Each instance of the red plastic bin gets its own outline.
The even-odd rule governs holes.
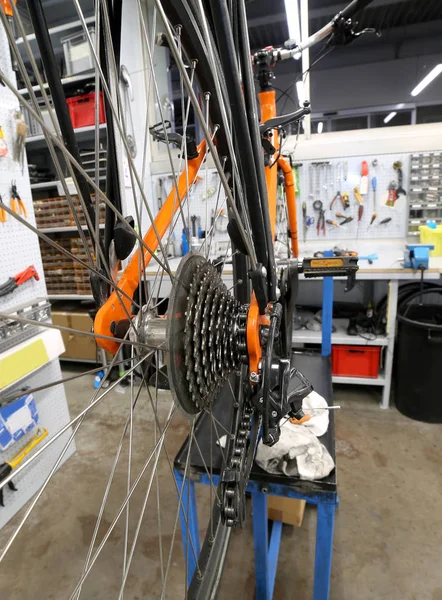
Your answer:
[[[380,357],[381,346],[354,346],[332,345],[332,374],[338,376],[377,378],[379,373]]]
[[[80,95],[66,99],[73,127],[78,128],[94,125],[95,123],[95,92],[93,92],[88,94]],[[105,123],[105,115],[104,108],[103,93],[100,91],[100,100],[99,123]]]

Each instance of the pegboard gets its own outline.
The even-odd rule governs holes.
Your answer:
[[[5,506],[0,508],[0,528],[4,526],[25,503],[39,490],[59,456],[72,430],[68,430],[33,462],[12,480],[17,488],[16,492],[10,490],[6,485],[4,489],[4,500]],[[69,421],[69,414],[65,397],[63,385],[57,385],[41,391],[34,394],[39,416],[39,426],[48,428],[48,436],[36,448],[33,453]],[[43,367],[37,372],[22,380],[15,389],[20,388],[24,385],[35,387],[44,385],[51,381],[59,380],[62,376],[59,361],[55,359]],[[5,451],[0,453],[0,463],[14,456],[35,434],[38,428],[34,428]],[[69,458],[75,451],[75,445],[73,441],[63,458],[63,462]],[[13,394],[15,388],[9,388],[8,393]]]
[[[314,217],[315,222],[306,229],[306,241],[325,238],[336,241],[347,239],[389,239],[406,237],[408,206],[407,195],[398,196],[393,207],[386,206],[391,182],[398,184],[398,173],[393,167],[393,162],[402,161],[403,189],[409,191],[409,153],[405,154],[374,155],[315,161],[302,161],[302,165],[298,167],[300,189],[297,196],[298,232],[300,241],[304,240],[302,212],[302,203],[306,203],[308,217]],[[344,221],[335,213],[353,217],[353,221],[338,227],[325,223],[325,237],[321,229],[318,237],[317,226],[319,212],[313,209],[313,203],[317,200],[321,200],[326,218],[337,223]],[[368,180],[368,193],[364,194],[363,212],[362,219],[358,221],[359,205],[354,194],[354,187],[361,188],[361,161],[367,161],[369,167]],[[338,190],[341,194],[348,193],[350,205],[346,210],[337,198],[330,210],[330,206]],[[374,196],[372,186],[373,175],[377,178],[376,199],[376,210],[374,210]],[[374,212],[378,215],[371,226],[370,222]],[[381,220],[392,218],[388,223],[380,225]],[[373,167],[373,161],[378,163]]]
[[[15,289],[12,293],[0,298],[0,311],[4,312],[24,304],[31,304],[35,299],[46,296],[46,288],[40,252],[38,235],[7,214],[7,222],[0,222],[0,284],[33,264],[40,277],[39,281],[32,279]],[[7,156],[0,158],[0,193],[5,204],[10,205],[11,180],[15,180],[18,192],[27,208],[27,220],[32,226],[36,225],[26,158],[23,167],[13,160],[13,153],[16,130],[14,114],[19,109],[19,102],[6,86],[0,86],[0,122],[8,148]],[[11,492],[6,486],[4,490],[5,507],[0,509],[0,527],[4,525],[40,488],[56,460],[69,433],[67,432],[14,480],[19,492]],[[57,432],[70,420],[66,398],[63,386],[59,385],[35,394],[37,409],[40,416],[40,426],[48,429],[49,437]],[[32,388],[61,378],[59,360],[54,360],[26,378],[19,381],[16,387],[20,388],[26,385]],[[11,81],[15,81],[15,75],[11,68],[9,47],[4,29],[0,24],[0,68]],[[4,453],[0,452],[0,462],[16,454],[35,433],[35,429],[14,444]],[[66,458],[74,452],[75,446],[71,445]]]
[[[197,225],[197,231],[199,225],[203,231],[210,231],[212,219],[215,215],[215,211],[224,210],[224,216],[217,217],[211,245],[211,255],[215,256],[216,242],[224,242],[230,239],[227,233],[227,205],[224,190],[220,190],[218,203],[217,203],[220,179],[216,169],[207,169],[203,166],[200,171],[198,182],[191,186],[187,199],[183,206],[183,212],[187,227],[190,216],[194,215],[198,218]],[[154,214],[156,214],[175,184],[173,178],[170,174],[152,176],[154,203]],[[181,239],[183,227],[183,220],[179,218],[174,230],[175,256],[181,256]],[[192,235],[192,223],[190,223],[190,235]],[[200,244],[204,242],[201,238]]]

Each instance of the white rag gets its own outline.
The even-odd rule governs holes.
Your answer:
[[[329,419],[328,410],[320,410],[328,406],[325,399],[314,391],[303,400],[303,409],[306,414],[312,415],[311,419],[302,424],[292,424],[287,418],[281,421],[281,433],[279,441],[273,447],[265,446],[260,439],[255,459],[258,465],[269,473],[278,474],[284,474],[288,476],[297,476],[305,480],[314,480],[321,479],[330,474],[334,467],[334,462],[327,449],[317,438],[327,431]]]

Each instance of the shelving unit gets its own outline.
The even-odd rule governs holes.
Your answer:
[[[75,75],[64,78],[61,81],[62,85],[69,85],[75,83],[80,83],[84,81],[88,81],[94,77],[94,72],[93,71],[82,74]],[[22,95],[28,95],[29,92],[27,88],[23,88],[17,91]],[[38,92],[41,86],[35,85],[31,88],[34,92]],[[48,84],[46,82],[43,87],[48,90]]]
[[[76,233],[78,230],[77,226],[68,226],[70,227],[66,227],[44,228],[39,228],[39,231],[46,234],[70,233]],[[87,226],[85,225],[81,227],[83,231],[87,231]],[[104,229],[104,224],[100,224],[98,229]]]
[[[90,137],[90,133],[95,131],[95,125],[74,129],[75,133],[80,141],[86,138]],[[44,146],[46,142],[45,137],[42,133],[41,135],[32,136],[26,139],[26,145],[35,145],[39,143],[39,142],[43,142]],[[106,128],[106,124],[104,123],[99,125],[99,129],[104,131]]]
[[[367,339],[361,336],[354,336],[347,334],[348,319],[333,319],[333,324],[336,330],[332,335],[332,344],[363,346],[388,346],[388,341],[387,336],[378,336],[374,339]],[[292,344],[316,344],[321,345],[322,337],[321,331],[314,331],[306,329],[301,329],[293,331]]]

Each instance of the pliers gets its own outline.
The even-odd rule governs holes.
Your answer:
[[[27,211],[25,206],[21,198],[18,193],[15,179],[11,183],[11,208],[14,213],[23,215],[26,219],[27,215]]]
[[[317,235],[319,236],[321,228],[324,236],[326,235],[325,216],[325,212],[322,208],[319,210],[319,214],[317,222]]]

